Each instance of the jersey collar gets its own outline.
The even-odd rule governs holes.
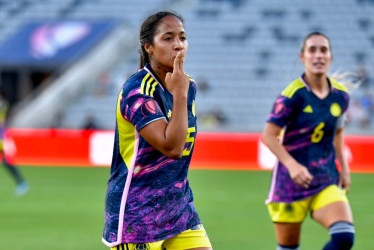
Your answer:
[[[306,88],[310,93],[311,89],[309,85],[305,79],[305,77],[304,79],[305,73],[303,73],[299,78],[301,82],[305,85]],[[334,88],[333,85],[332,85],[330,80],[328,76],[327,79],[330,89],[330,93]]]
[[[158,82],[163,91],[166,89],[155,73],[153,71],[149,64],[147,63],[144,67],[145,70]]]

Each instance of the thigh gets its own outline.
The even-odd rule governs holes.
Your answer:
[[[283,245],[289,246],[294,245],[298,245],[300,241],[301,222],[299,223],[274,223],[275,230],[276,234],[276,237],[278,244]]]
[[[301,225],[306,216],[309,211],[310,203],[312,198],[308,198],[303,200],[290,203],[269,203],[267,207],[268,207],[269,214],[274,224],[277,242],[282,245],[298,245],[300,241],[300,237]]]
[[[212,248],[211,244],[208,237],[203,225],[199,225],[191,229],[185,231],[176,236],[169,239],[165,240],[163,245],[163,249],[168,250],[192,249],[197,250],[211,250]]]
[[[311,206],[312,212],[312,218],[326,228],[328,228],[336,222],[340,221],[344,221],[348,222],[353,223],[352,215],[348,200],[346,196],[345,191],[341,189],[335,185],[332,185],[323,190],[313,198]]]
[[[342,201],[337,201],[323,207],[315,211],[313,211],[312,215],[313,219],[328,229],[330,226],[337,222],[342,221],[346,222],[353,223],[353,219],[349,203]]]

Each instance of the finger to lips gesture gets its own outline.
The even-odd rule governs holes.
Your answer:
[[[165,81],[168,88],[173,94],[180,94],[187,95],[188,90],[189,86],[189,79],[187,75],[186,75],[184,71],[184,66],[185,52],[184,50],[178,52],[175,59],[174,58],[173,71],[172,73],[168,72],[166,75]]]

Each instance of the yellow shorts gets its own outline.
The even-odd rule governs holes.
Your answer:
[[[171,238],[165,240],[149,243],[124,243],[111,248],[111,250],[175,250],[188,249],[202,247],[211,247],[211,244],[204,228],[203,225],[199,225],[191,229],[187,230]]]
[[[274,202],[270,203],[267,205],[270,216],[273,222],[293,223],[298,223],[303,221],[310,210],[312,212],[321,208],[334,202],[341,201],[349,203],[346,195],[346,191],[340,188],[336,185],[330,185],[319,193],[315,195],[303,200],[290,203]]]

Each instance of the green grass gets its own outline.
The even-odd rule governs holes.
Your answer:
[[[31,187],[29,193],[22,197],[14,197],[14,182],[1,166],[0,171],[0,249],[24,250],[64,249],[75,250],[88,249],[92,250],[109,249],[101,243],[101,237],[103,221],[104,196],[109,172],[109,168],[78,168],[36,167],[22,167],[21,170],[30,183]],[[272,226],[264,202],[267,194],[270,178],[270,172],[264,171],[224,171],[192,170],[189,177],[195,197],[195,203],[215,250],[253,249],[257,250],[266,249],[275,249],[276,242]],[[352,174],[352,187],[349,195],[355,219],[356,231],[356,244],[354,249],[371,249],[373,244],[374,202],[371,189],[374,178],[374,174]],[[303,228],[301,250],[311,250],[320,249],[329,236],[326,230],[309,218],[305,222]]]

